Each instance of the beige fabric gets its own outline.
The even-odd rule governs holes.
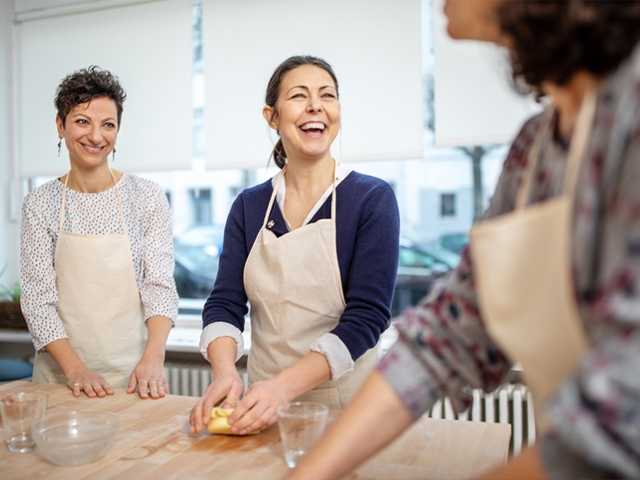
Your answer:
[[[564,195],[543,203],[525,207],[531,181],[540,149],[541,140],[547,132],[539,134],[530,155],[528,175],[518,196],[516,208],[512,213],[481,223],[471,230],[471,250],[481,309],[490,334],[512,360],[522,365],[526,382],[533,392],[541,428],[545,428],[544,404],[568,375],[574,371],[588,347],[573,292],[570,264],[570,233],[572,202],[579,163],[586,147],[595,110],[595,96],[590,96],[583,102],[568,156]]]
[[[337,325],[345,307],[336,248],[336,200],[334,179],[332,194],[332,213],[330,219],[324,219],[303,226],[279,237],[268,229],[267,222],[276,197],[279,182],[275,182],[275,186],[265,214],[263,223],[247,259],[244,272],[244,286],[251,304],[252,345],[248,360],[249,382],[271,378],[303,357],[309,350],[310,345],[322,335],[330,331]],[[299,398],[318,401],[326,404],[331,408],[342,408],[350,399],[377,361],[377,346],[367,352],[355,362],[354,370],[333,381],[328,382]]]
[[[126,387],[130,374],[143,353],[146,337],[143,309],[135,278],[129,240],[124,222],[121,197],[119,205],[122,221],[122,233],[96,236],[72,234],[63,231],[65,209],[67,176],[61,199],[59,235],[55,252],[55,267],[58,298],[58,311],[73,348],[89,369],[102,375],[112,387]],[[66,383],[65,376],[56,361],[46,351],[38,351],[35,359],[33,381],[39,383]]]

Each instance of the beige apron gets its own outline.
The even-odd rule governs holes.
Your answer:
[[[304,225],[279,237],[268,229],[267,222],[275,200],[280,179],[276,179],[275,184],[264,218],[263,223],[247,259],[244,271],[244,284],[251,306],[252,345],[248,360],[249,383],[271,378],[303,357],[309,350],[312,343],[337,325],[345,307],[345,302],[339,268],[336,245],[336,200],[334,175],[331,218]],[[332,408],[343,408],[376,364],[377,346],[368,351],[355,362],[354,370],[333,381],[329,381],[298,398],[321,402]]]
[[[584,100],[578,116],[566,166],[564,192],[560,197],[525,207],[541,147],[541,140],[548,132],[540,131],[529,156],[529,168],[523,185],[518,194],[515,211],[481,223],[471,230],[471,247],[474,271],[483,318],[492,337],[512,360],[522,365],[525,381],[533,393],[539,427],[544,430],[547,425],[544,405],[562,383],[577,367],[588,346],[576,304],[571,273],[571,245],[572,205],[580,161],[585,152],[596,107],[596,95],[591,95]]]
[[[127,387],[129,376],[142,355],[146,339],[146,329],[141,301],[135,277],[129,239],[126,230],[120,187],[114,183],[118,199],[123,233],[100,235],[81,235],[63,231],[68,175],[62,190],[58,238],[55,253],[56,284],[58,295],[58,310],[72,347],[89,369],[103,376],[112,387]],[[39,383],[67,383],[66,378],[56,361],[45,350],[36,353],[33,381]]]

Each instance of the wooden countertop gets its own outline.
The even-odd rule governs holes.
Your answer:
[[[37,385],[23,380],[0,385],[0,396],[13,391],[39,391],[48,394],[48,410],[110,411],[120,415],[120,428],[114,445],[104,458],[92,464],[73,467],[62,467],[51,464],[34,453],[12,455],[3,444],[0,448],[0,476],[3,480],[16,479],[89,479],[94,480],[127,478],[131,480],[200,479],[253,480],[283,479],[287,470],[282,455],[278,432],[275,426],[258,435],[244,437],[191,435],[186,427],[188,414],[196,399],[191,397],[171,395],[159,400],[142,400],[121,391],[105,399],[74,398],[66,387],[58,385]],[[510,433],[509,425],[431,419],[423,418],[393,444],[350,476],[350,480],[403,480],[416,479],[451,480],[469,478],[490,467],[506,460]]]

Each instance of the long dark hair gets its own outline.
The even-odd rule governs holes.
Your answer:
[[[498,21],[501,29],[512,41],[510,52],[513,75],[516,85],[528,87],[541,94],[543,82],[565,85],[579,71],[583,70],[597,76],[604,76],[613,71],[629,56],[640,39],[640,2],[636,0],[530,0],[526,1],[504,1],[498,8]]]
[[[339,94],[337,78],[333,69],[329,63],[322,59],[314,56],[306,55],[300,55],[296,56],[292,56],[283,61],[274,71],[268,83],[265,98],[265,104],[273,108],[275,105],[279,96],[281,82],[285,74],[298,67],[305,65],[312,65],[322,69],[330,75],[335,85],[337,95]],[[286,163],[287,156],[281,139],[279,139],[272,152],[271,156],[278,167],[282,169]]]

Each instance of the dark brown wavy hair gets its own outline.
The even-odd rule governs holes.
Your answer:
[[[265,104],[271,107],[275,107],[280,91],[280,87],[283,77],[290,71],[298,67],[305,65],[312,65],[322,69],[329,74],[334,82],[336,90],[336,94],[339,95],[337,77],[333,69],[329,63],[318,57],[307,55],[298,55],[287,58],[274,71],[268,83],[265,96]],[[278,167],[282,169],[286,163],[286,153],[281,139],[279,139],[272,152],[271,156]]]
[[[514,80],[519,87],[528,88],[540,93],[542,84],[548,82],[564,86],[577,71],[586,71],[597,76],[603,76],[613,71],[629,56],[640,39],[640,1],[636,0],[504,0],[498,8],[498,21],[501,29],[512,41],[510,53]]]
[[[85,103],[95,98],[102,97],[107,97],[114,101],[117,109],[118,129],[120,126],[123,109],[123,104],[126,98],[126,94],[117,77],[108,71],[93,65],[88,68],[76,71],[65,77],[57,88],[54,102],[58,115],[64,124],[66,117],[73,108],[77,105]]]

